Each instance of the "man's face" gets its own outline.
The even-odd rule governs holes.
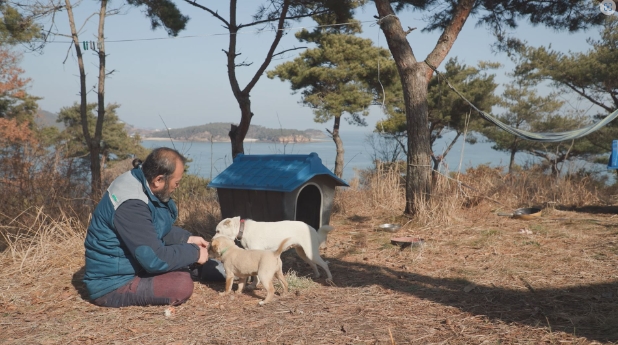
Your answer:
[[[160,201],[165,202],[169,201],[173,192],[178,187],[183,175],[184,171],[184,166],[181,160],[176,160],[176,167],[174,173],[166,179],[163,174],[156,177],[150,186],[153,193]]]

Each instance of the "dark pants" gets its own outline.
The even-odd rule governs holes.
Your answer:
[[[94,300],[93,303],[100,306],[109,307],[142,306],[151,305],[178,305],[187,301],[192,294],[193,290],[193,282],[191,275],[188,271],[174,271],[152,276],[137,276],[131,281],[125,285],[109,293]]]

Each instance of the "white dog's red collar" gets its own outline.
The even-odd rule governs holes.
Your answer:
[[[236,239],[240,241],[242,238],[244,230],[245,220],[243,219],[240,220],[240,225],[239,232],[236,238]]]

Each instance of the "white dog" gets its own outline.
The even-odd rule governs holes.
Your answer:
[[[317,231],[312,227],[301,221],[259,222],[247,219],[242,221],[240,217],[234,217],[222,220],[216,227],[216,233],[214,237],[220,236],[224,236],[231,239],[238,239],[243,247],[247,249],[254,249],[276,251],[278,246],[287,238],[291,238],[288,244],[295,248],[298,255],[313,268],[316,278],[321,277],[316,265],[322,267],[326,273],[328,281],[332,281],[332,276],[327,264],[319,255],[319,247],[326,239],[329,232],[334,229],[328,225],[321,226]]]

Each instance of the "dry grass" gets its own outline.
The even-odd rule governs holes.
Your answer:
[[[85,232],[85,227],[74,219],[65,217],[60,220],[55,220],[42,212],[44,208],[34,209],[32,214],[33,224],[17,224],[18,231],[0,231],[7,245],[3,253],[3,259],[0,263],[2,270],[1,276],[28,275],[33,270],[38,270],[40,266],[51,268],[58,264],[65,264],[76,256],[83,254],[83,243]],[[0,226],[1,230],[12,226]],[[25,226],[22,228],[18,225]]]
[[[502,168],[492,168],[485,166],[481,166],[474,168],[470,168],[459,179],[469,187],[462,188],[469,200],[468,204],[473,205],[482,199],[500,201],[502,206],[509,206],[515,208],[537,205],[557,205],[563,207],[580,207],[584,205],[610,205],[615,202],[616,186],[609,187],[593,179],[589,176],[568,176],[558,179],[553,176],[547,175],[535,169],[509,174],[502,173]]]
[[[544,176],[518,175],[506,176],[480,167],[460,176],[465,186],[449,178],[437,178],[432,200],[414,222],[400,216],[405,204],[399,176],[386,170],[367,177],[337,195],[332,223],[335,227],[322,250],[334,276],[334,284],[310,278],[311,268],[290,251],[282,255],[291,292],[260,308],[257,300],[266,294],[261,290],[236,296],[221,297],[222,283],[195,283],[194,295],[186,304],[175,308],[158,307],[98,308],[85,300],[82,282],[84,225],[68,217],[49,217],[37,209],[30,209],[30,223],[12,224],[21,230],[8,238],[9,247],[0,254],[0,343],[9,344],[216,344],[263,343],[288,344],[617,344],[618,336],[618,208],[612,204],[612,189],[599,189],[590,179],[543,180]],[[215,198],[203,196],[181,200],[181,226],[209,234],[219,216]],[[402,250],[390,244],[392,234],[376,231],[376,224],[395,221],[405,226],[396,234],[423,237],[425,245]],[[495,211],[535,205],[544,206],[543,215],[537,220],[523,221],[497,216]]]

